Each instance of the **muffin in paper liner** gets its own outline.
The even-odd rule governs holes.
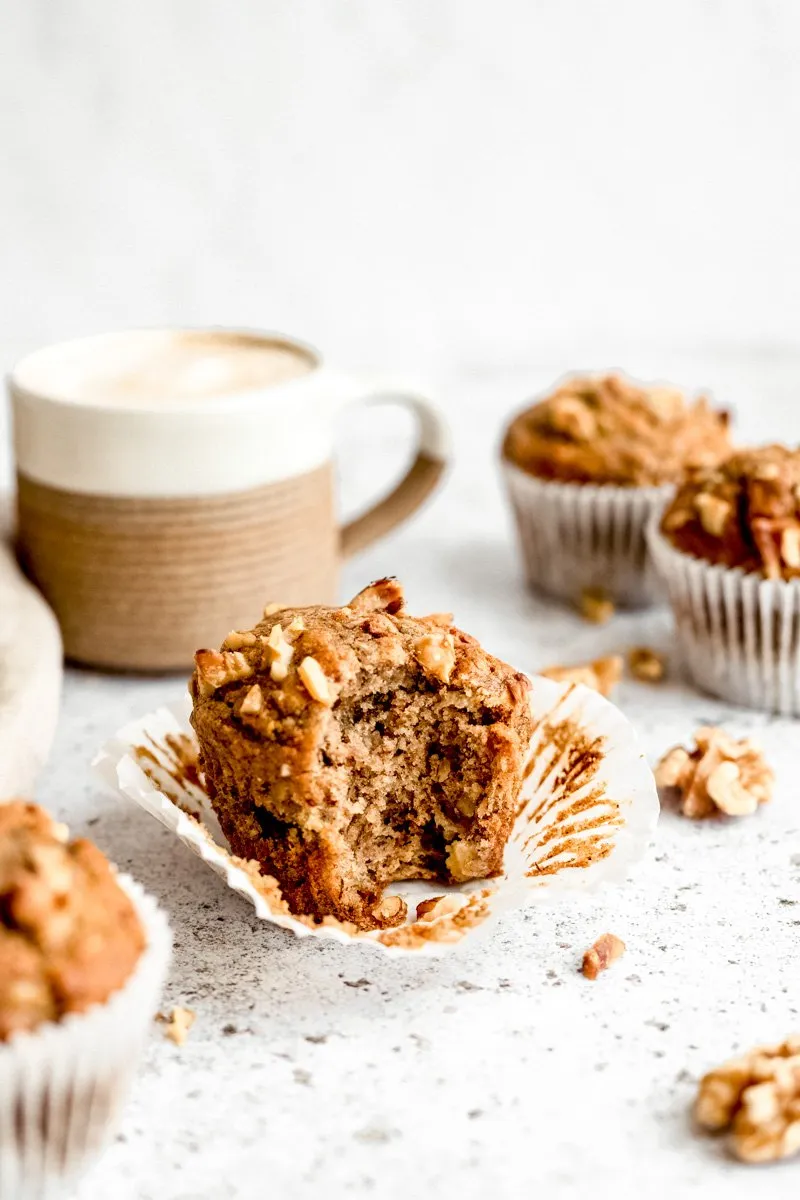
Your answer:
[[[800,717],[800,580],[766,579],[759,574],[708,562],[676,549],[660,531],[661,513],[652,516],[647,533],[651,555],[672,607],[681,655],[692,681],[701,689],[734,704],[792,717]]]
[[[132,799],[159,820],[233,888],[252,902],[259,917],[300,935],[366,943],[388,953],[440,953],[459,943],[469,932],[505,910],[625,880],[632,864],[646,852],[659,811],[655,783],[628,722],[612,704],[587,688],[535,678],[530,700],[536,723],[528,753],[526,774],[516,820],[506,848],[503,876],[455,886],[417,882],[394,885],[388,890],[404,897],[412,914],[420,902],[437,900],[422,917],[391,929],[363,931],[327,916],[320,923],[311,916],[293,914],[283,900],[277,880],[261,874],[257,863],[234,858],[215,818],[197,766],[197,743],[189,722],[189,702],[159,710],[127,725],[102,750],[93,764],[106,784]]]
[[[128,876],[117,876],[117,881],[131,899],[148,941],[129,979],[103,1003],[0,1042],[0,1197],[7,1200],[46,1200],[67,1195],[109,1141],[128,1096],[140,1055],[157,1009],[170,957],[171,939],[166,917],[151,898]]]
[[[516,524],[527,581],[533,589],[576,604],[585,589],[600,588],[621,608],[644,608],[663,601],[663,592],[649,562],[645,530],[654,512],[661,512],[673,489],[672,485],[647,487],[569,483],[539,479],[504,459],[501,466]]]

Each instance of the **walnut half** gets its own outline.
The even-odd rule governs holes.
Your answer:
[[[608,656],[591,662],[569,666],[553,666],[538,672],[543,676],[557,682],[581,684],[595,690],[605,697],[609,697],[622,675],[623,661],[620,656]]]
[[[794,1036],[775,1046],[756,1048],[743,1056],[727,1061],[701,1079],[694,1110],[696,1122],[707,1132],[729,1131],[731,1151],[742,1161],[753,1163],[773,1161],[800,1153],[800,1036]]]
[[[696,747],[690,751],[678,745],[665,754],[655,768],[655,779],[659,788],[677,790],[680,794],[680,810],[684,816],[700,820],[721,813],[730,816],[743,816],[753,814],[760,805],[771,800],[775,775],[767,764],[761,749],[749,739],[735,740],[719,728],[700,727],[695,734]]]

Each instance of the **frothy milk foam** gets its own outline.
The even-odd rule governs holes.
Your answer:
[[[133,409],[184,406],[203,400],[273,386],[309,373],[316,365],[311,354],[289,343],[238,333],[187,330],[171,332],[149,331],[105,336],[100,343],[92,347],[93,338],[56,348],[52,356],[43,357],[27,382],[61,399],[83,404]]]

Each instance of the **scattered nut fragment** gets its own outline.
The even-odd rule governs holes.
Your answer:
[[[202,693],[207,696],[224,685],[247,677],[253,673],[253,668],[240,651],[216,651],[203,649],[196,652],[194,656]]]
[[[444,916],[451,915],[459,911],[467,901],[463,895],[440,895],[421,901],[416,908],[416,919],[428,922],[432,922]]]
[[[158,1020],[166,1023],[165,1036],[179,1046],[184,1044],[196,1019],[196,1015],[193,1010],[183,1007],[173,1007],[168,1018],[159,1013]]]
[[[415,642],[413,648],[414,655],[426,673],[445,683],[448,683],[455,665],[455,646],[453,636],[447,632],[424,635]]]
[[[666,676],[666,658],[649,647],[635,647],[630,650],[628,656],[628,662],[631,673],[638,680],[651,683],[660,682]]]
[[[733,507],[729,502],[711,493],[701,493],[696,496],[694,501],[700,523],[705,531],[713,537],[722,537],[729,518],[733,511]]]
[[[704,1130],[715,1133],[729,1130],[731,1151],[742,1161],[755,1163],[779,1160],[800,1152],[800,1036],[796,1035],[775,1046],[759,1047],[740,1057],[727,1061],[701,1079],[694,1109],[695,1120]]]
[[[677,789],[680,793],[680,811],[685,816],[700,820],[721,813],[731,816],[741,816],[753,814],[760,804],[768,802],[772,796],[774,774],[766,762],[762,750],[749,739],[735,740],[719,728],[700,727],[695,734],[696,748],[690,751],[679,745],[668,751],[658,763],[654,772],[657,786],[663,789]]]
[[[391,614],[397,613],[404,605],[404,595],[402,585],[395,577],[387,577],[374,582],[360,592],[350,602],[348,607],[357,613],[364,613],[383,610]]]
[[[612,618],[615,612],[615,605],[606,591],[601,588],[586,588],[581,594],[579,608],[582,615],[587,621],[596,624],[605,624]]]
[[[272,626],[270,633],[266,640],[266,652],[267,658],[270,663],[270,675],[274,682],[282,682],[287,678],[289,666],[294,652],[292,644],[286,639],[281,623]]]
[[[625,950],[625,944],[621,939],[610,933],[605,933],[584,954],[581,968],[581,972],[588,980],[596,980],[600,973],[606,970],[621,957]]]
[[[404,900],[399,896],[395,895],[383,896],[374,910],[377,917],[382,920],[395,922],[406,915],[407,911],[407,906]]]
[[[257,640],[255,633],[251,632],[242,632],[233,630],[229,633],[222,644],[223,649],[239,650],[245,647],[255,645]]]
[[[324,705],[329,707],[334,703],[335,697],[330,681],[315,658],[307,655],[299,665],[298,674],[303,684],[313,699]]]
[[[263,703],[263,696],[259,684],[254,684],[248,691],[241,703],[239,711],[241,715],[256,715],[261,711]]]
[[[608,656],[588,663],[565,666],[553,666],[540,671],[540,675],[558,682],[581,684],[597,691],[608,698],[621,677],[623,662],[621,656]]]

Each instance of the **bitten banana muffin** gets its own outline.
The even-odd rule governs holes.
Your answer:
[[[523,778],[524,758],[533,728],[526,677],[485,652],[476,640],[453,626],[449,614],[415,618],[406,614],[401,584],[385,578],[365,589],[344,607],[269,608],[253,631],[230,633],[220,651],[198,650],[191,686],[194,725],[209,796],[234,854],[259,861],[263,871],[277,879],[292,910],[320,918],[330,915],[368,929],[400,924],[407,908],[397,896],[381,898],[384,887],[394,881],[418,879],[449,883],[489,877],[500,872]]]
[[[657,486],[679,480],[685,468],[715,464],[730,451],[727,413],[712,409],[705,397],[690,401],[678,388],[637,384],[618,375],[599,376],[574,376],[559,386],[551,395],[520,413],[508,428],[502,448],[505,459],[540,479],[582,484],[611,484],[624,487]]]
[[[771,445],[735,453],[716,468],[693,472],[680,489],[664,515],[661,531],[677,549],[712,563],[759,573],[770,579],[800,578],[800,452],[780,445]]]
[[[0,1041],[104,1001],[125,982],[133,970],[145,945],[145,936],[130,900],[118,886],[109,863],[95,846],[86,840],[66,841],[47,813],[34,804],[15,801],[0,805]]]

